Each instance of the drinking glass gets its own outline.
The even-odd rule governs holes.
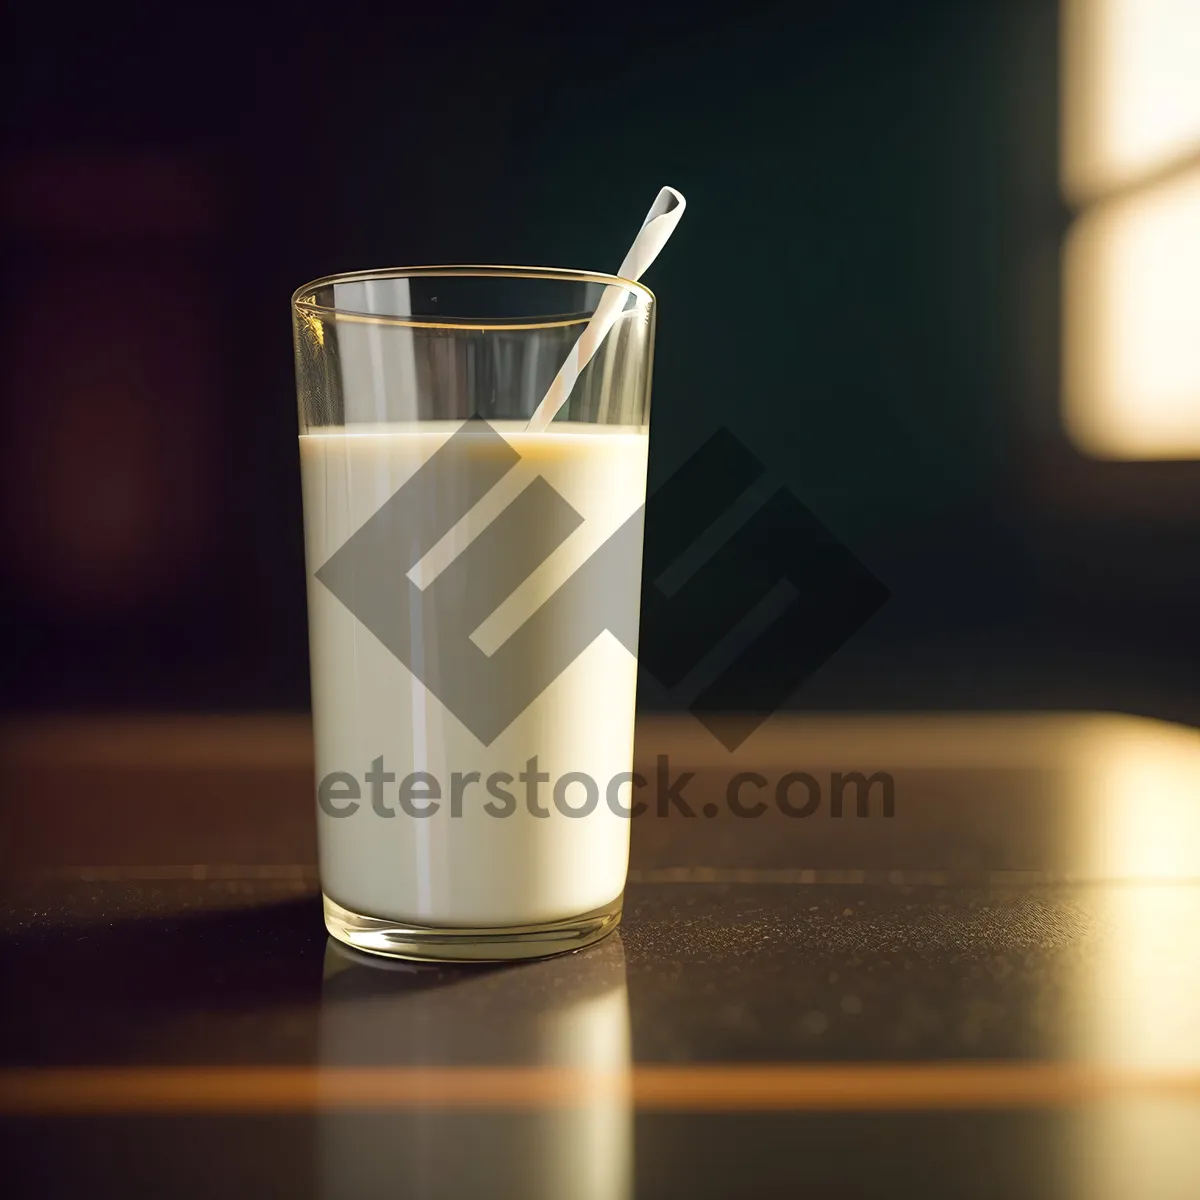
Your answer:
[[[326,924],[332,935],[359,949],[413,959],[498,960],[540,956],[577,948],[608,934],[619,922],[628,857],[629,825],[643,781],[632,774],[637,641],[654,317],[654,297],[643,286],[607,275],[546,268],[455,266],[378,271],[322,278],[299,289],[293,298],[307,576],[319,855]],[[527,423],[608,288],[624,301],[617,320],[545,431],[529,432]]]

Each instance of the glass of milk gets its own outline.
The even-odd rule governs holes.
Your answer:
[[[308,595],[320,867],[327,927],[333,936],[361,950],[420,960],[504,960],[548,955],[584,946],[614,930],[620,918],[631,824],[645,781],[632,774],[638,618],[654,321],[654,297],[643,286],[604,275],[555,269],[464,266],[378,271],[324,278],[300,288],[293,297]],[[621,292],[622,313],[576,380],[566,403],[546,429],[530,433],[525,426],[609,288]]]

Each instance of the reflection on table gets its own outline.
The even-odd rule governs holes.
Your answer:
[[[571,1073],[579,1090],[574,1102],[562,1105],[522,1104],[520,1098],[491,1111],[436,1107],[378,1112],[322,1111],[318,1116],[320,1195],[327,1200],[406,1194],[423,1198],[479,1195],[552,1199],[625,1200],[631,1194],[632,1112],[627,1092],[610,1085],[630,1068],[629,1012],[623,947],[616,935],[590,951],[514,967],[459,969],[368,959],[330,939],[326,952],[319,1025],[319,1062],[322,1067],[398,1066],[442,1069],[497,1066],[558,1068]]]

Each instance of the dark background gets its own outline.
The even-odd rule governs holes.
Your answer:
[[[724,423],[893,590],[891,602],[795,695],[799,708],[1097,707],[1200,722],[1200,535],[1197,463],[1093,464],[1071,450],[1057,424],[1058,252],[1070,214],[1060,198],[1057,161],[1058,13],[1055,0],[868,0],[844,5],[604,6],[535,3],[501,8],[305,5],[235,11],[21,6],[9,23],[0,235],[10,284],[4,289],[0,551],[10,709],[306,707],[307,675],[303,559],[288,297],[302,281],[337,270],[433,262],[527,262],[613,270],[661,183],[685,192],[689,214],[648,281],[660,298],[651,473],[659,480]]]

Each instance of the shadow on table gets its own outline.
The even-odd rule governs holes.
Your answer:
[[[224,885],[195,882],[170,886],[133,884],[43,885],[11,906],[19,915],[0,937],[0,1062],[11,1066],[100,1062],[310,1062],[314,1060],[327,940],[317,894],[258,900],[244,896],[234,907],[217,894]],[[401,976],[388,976],[388,986],[410,994],[480,975],[480,969],[409,964]]]

